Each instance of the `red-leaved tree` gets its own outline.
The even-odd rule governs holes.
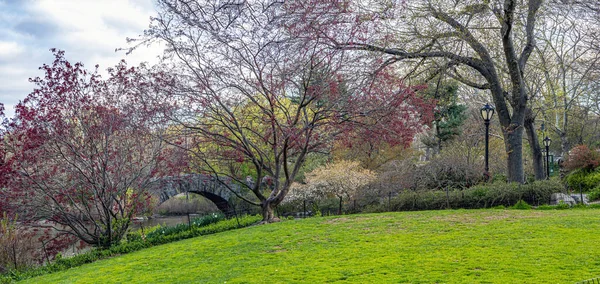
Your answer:
[[[73,64],[66,60],[63,51],[52,50],[55,56],[54,63],[40,67],[46,75],[30,80],[36,86],[33,92],[16,106],[14,118],[4,124],[3,141],[2,181],[3,193],[22,219],[32,225],[54,228],[54,233],[72,235],[91,245],[107,247],[119,241],[129,227],[131,218],[146,208],[150,197],[146,189],[156,175],[166,168],[165,143],[156,137],[164,131],[155,120],[159,118],[139,100],[140,94],[153,91],[154,82],[158,80],[143,69],[129,68],[122,62],[110,70],[108,79],[102,79],[97,71],[89,72],[79,63]]]
[[[596,150],[591,149],[586,145],[578,145],[572,149],[568,154],[566,161],[564,162],[564,166],[567,171],[572,171],[580,169],[584,171],[589,172],[597,168],[600,164],[600,153]]]
[[[431,120],[432,104],[415,96],[412,88],[406,87],[391,69],[379,70],[372,68],[381,58],[360,56],[355,52],[329,48],[317,39],[297,37],[290,26],[286,5],[279,1],[245,1],[229,2],[200,0],[192,1],[162,0],[158,2],[159,16],[152,21],[151,28],[145,32],[143,43],[157,40],[167,44],[166,57],[174,60],[169,72],[176,74],[176,80],[162,84],[166,91],[147,99],[170,110],[166,116],[179,125],[179,132],[170,137],[171,141],[187,141],[179,144],[190,152],[194,170],[233,180],[245,189],[233,192],[246,201],[262,208],[263,222],[277,221],[273,209],[284,199],[308,153],[329,151],[335,138],[356,141],[353,137],[407,145],[422,126]]]

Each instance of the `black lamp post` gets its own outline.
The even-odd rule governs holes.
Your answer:
[[[486,180],[489,178],[489,127],[490,121],[493,116],[494,112],[494,107],[493,107],[487,103],[486,104],[485,106],[481,108],[481,115],[484,121],[486,129],[485,138],[485,164],[484,173]]]
[[[547,166],[546,149],[544,148],[546,147],[542,148],[541,152],[542,152],[543,165],[543,169],[545,170]]]
[[[552,140],[548,137],[545,137],[543,141],[544,145],[546,149],[546,170],[547,178],[545,179],[549,179],[550,172],[549,165],[550,167],[549,160],[549,149]]]

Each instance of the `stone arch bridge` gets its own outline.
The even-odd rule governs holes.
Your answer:
[[[220,211],[221,211],[228,217],[233,216],[234,211],[230,201],[236,196],[232,191],[239,192],[239,185],[233,183],[231,179],[222,177],[218,179],[214,176],[199,174],[188,174],[180,176],[164,177],[156,180],[150,191],[153,195],[157,196],[159,200],[159,205],[166,201],[172,197],[181,193],[194,193],[202,196],[214,203]]]

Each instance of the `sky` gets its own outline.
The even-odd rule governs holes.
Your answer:
[[[49,64],[54,60],[50,48],[64,49],[66,59],[72,62],[82,62],[86,68],[92,70],[97,63],[102,71],[116,64],[123,58],[128,64],[133,66],[143,62],[155,63],[162,52],[160,46],[142,47],[127,56],[125,51],[115,51],[115,49],[129,47],[126,37],[135,38],[148,28],[151,16],[156,15],[153,0],[0,0],[0,102],[5,105],[7,117],[14,115],[14,106],[35,88],[28,78],[44,75],[38,68],[44,63]]]

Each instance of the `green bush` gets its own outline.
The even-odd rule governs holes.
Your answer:
[[[528,210],[532,208],[528,203],[522,200],[520,200],[511,208],[519,210]]]
[[[545,204],[543,205],[541,205],[536,208],[538,210],[555,210],[556,208],[556,206]]]
[[[492,183],[501,182],[506,182],[508,179],[506,175],[502,174],[494,174],[491,181]]]
[[[566,209],[570,209],[571,207],[570,205],[562,201],[560,201],[556,206],[555,204],[555,209],[563,210]]]
[[[136,231],[137,232],[130,232],[126,234],[126,241],[129,242],[142,241],[143,239],[141,233]]]
[[[575,191],[579,191],[580,185],[583,192],[587,192],[599,186],[600,186],[600,170],[588,171],[581,169],[572,172],[564,179],[569,188]]]
[[[588,193],[588,197],[589,201],[595,201],[600,199],[600,185],[599,185],[595,187],[590,191]]]

